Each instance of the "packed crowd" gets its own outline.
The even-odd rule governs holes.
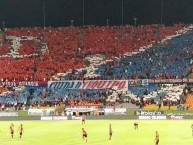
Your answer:
[[[96,70],[96,73],[99,73],[103,78],[104,79],[123,79],[121,78],[130,79],[181,79],[187,77],[187,75],[189,71],[189,67],[191,66],[191,62],[193,55],[192,50],[193,52],[193,46],[192,48],[193,41],[192,37],[193,33],[192,31],[187,34],[182,35],[175,38],[161,45],[157,45],[147,50],[136,55],[130,56],[116,60],[100,66],[98,70]]]
[[[97,26],[85,26],[84,28],[76,27],[67,27],[53,28],[49,27],[44,29],[38,28],[22,28],[6,29],[5,36],[26,37],[30,36],[38,39],[40,41],[21,41],[18,52],[21,57],[17,58],[12,58],[5,56],[10,50],[11,40],[4,43],[0,48],[0,67],[1,65],[0,76],[1,81],[34,80],[50,80],[55,74],[68,72],[70,70],[73,74],[64,79],[82,79],[84,72],[77,76],[76,69],[84,67],[84,57],[88,55],[97,54],[102,54],[106,60],[116,58],[112,61],[102,65],[94,72],[101,76],[96,79],[127,79],[150,78],[182,78],[187,75],[192,56],[192,47],[193,40],[192,38],[193,32],[190,32],[177,37],[166,43],[162,44],[156,45],[151,48],[132,56],[125,56],[124,54],[128,52],[135,52],[139,50],[139,48],[149,44],[156,43],[167,36],[176,34],[176,32],[185,26],[182,24],[178,24],[171,27],[152,25],[134,27],[127,25],[123,27],[113,26],[112,27],[106,26],[99,27]],[[130,88],[128,90],[133,94],[126,97],[121,94],[116,97],[113,96],[109,98],[112,94],[105,90],[49,90],[45,88],[26,88],[20,91],[12,91],[0,97],[1,109],[9,108],[22,109],[28,106],[34,107],[57,106],[62,102],[67,106],[73,107],[80,106],[96,106],[100,107],[105,106],[113,106],[117,103],[121,103],[126,102],[136,104],[141,107],[147,104],[154,103],[168,105],[176,105],[180,103],[178,99],[173,100],[167,97],[167,94],[157,94],[154,99],[144,96],[156,91],[157,87],[156,85],[152,90],[144,88],[138,90]],[[45,43],[48,47],[43,52],[42,47]],[[33,53],[38,53],[39,56],[29,55]]]
[[[1,110],[11,110],[9,109],[16,110],[23,110],[29,108],[55,107],[59,107],[62,103],[66,107],[80,107],[84,106],[89,108],[90,107],[95,107],[100,108],[107,107],[111,107],[115,105],[118,105],[125,102],[129,103],[130,102],[134,104],[136,102],[132,102],[130,97],[128,100],[128,96],[125,96],[125,93],[119,92],[118,94],[116,91],[110,90],[101,89],[95,90],[82,90],[72,89],[68,90],[62,89],[56,90],[48,89],[44,87],[25,87],[25,88],[18,91],[9,88],[7,93],[5,93],[0,96],[0,100],[1,104],[0,103]]]
[[[114,61],[109,62],[100,66],[99,67],[96,71],[96,74],[99,74],[101,77],[101,79],[143,79],[149,78],[152,79],[179,79],[187,77],[188,74],[190,70],[190,67],[192,63],[192,43],[193,41],[191,35],[192,37],[192,32],[189,33],[189,34],[178,37],[165,44],[153,47],[153,48],[140,53],[140,54],[135,55],[126,57],[119,59],[114,59]]]
[[[0,79],[12,81],[15,80],[48,80],[52,78],[55,74],[59,73],[63,73],[67,72],[71,70],[75,70],[84,66],[83,58],[87,55],[92,54],[104,54],[106,59],[111,59],[116,56],[123,56],[124,53],[128,52],[137,51],[139,47],[147,45],[152,43],[158,39],[157,33],[159,33],[159,39],[165,38],[165,36],[172,35],[176,33],[176,31],[181,29],[185,26],[182,24],[177,24],[171,27],[160,26],[158,31],[158,25],[146,25],[135,27],[129,25],[125,25],[124,27],[115,26],[109,27],[111,26],[86,26],[82,28],[80,27],[62,27],[56,28],[48,27],[44,29],[35,27],[36,28],[10,28],[6,29],[5,33],[6,37],[11,36],[12,40],[8,40],[0,47],[1,65],[0,63],[1,68]],[[17,37],[21,38],[26,37],[33,37],[41,41],[20,41],[21,45],[18,50],[19,58],[13,58],[5,55],[15,46],[11,46],[13,41]],[[43,52],[42,47],[45,43],[47,46],[47,50]],[[30,57],[24,57],[32,53],[38,53],[38,56],[30,55]]]
[[[127,56],[127,55],[122,56],[121,52],[119,52],[120,55],[114,58],[113,61],[108,61],[98,67],[95,71],[97,77],[87,78],[84,79],[142,79],[146,78],[155,79],[177,79],[184,78],[189,73],[190,67],[192,60],[192,46],[191,48],[192,42],[192,33],[191,31],[187,34],[180,34],[182,35],[157,45],[154,43],[150,49],[145,49],[139,53],[135,55],[131,55]],[[80,79],[85,74],[84,70],[74,74],[69,74],[64,77],[66,79]],[[134,43],[138,48],[145,45],[138,45],[138,41]],[[139,43],[143,42],[140,38],[140,33],[138,39]],[[135,52],[136,50],[135,48],[130,51],[129,50],[126,52]],[[120,44],[125,45],[125,42]],[[128,48],[134,48],[126,46]],[[129,40],[126,41],[129,42]],[[150,42],[150,40],[147,41]]]
[[[50,89],[43,87],[24,87],[26,88],[19,91],[11,90],[9,88],[9,93],[3,94],[0,96],[0,100],[1,104],[0,103],[1,110],[11,109],[21,109],[19,110],[27,109],[27,107],[37,108],[48,107],[59,107],[62,103],[66,107],[96,107],[100,108],[107,107],[119,106],[124,103],[136,105],[136,106],[141,108],[147,105],[154,104],[162,106],[176,106],[180,104],[184,104],[186,102],[187,86],[178,84],[172,85],[162,85],[150,84],[146,86],[137,86],[129,87],[127,92],[122,91],[108,90],[102,89],[104,90],[82,90],[72,89],[68,90],[64,89]]]

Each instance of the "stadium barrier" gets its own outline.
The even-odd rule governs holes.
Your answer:
[[[128,88],[128,80],[87,80],[83,81],[77,80],[73,80],[75,81],[48,81],[48,88],[51,89],[111,89],[109,88],[114,89],[112,88],[117,87],[117,89],[123,90],[127,90]]]
[[[89,120],[133,120],[138,119],[138,116],[132,115],[89,115],[91,116],[86,116],[86,119]],[[75,120],[79,120],[82,118],[78,116],[72,116],[68,119]]]
[[[192,120],[193,119],[193,115],[159,115],[161,116],[157,115],[159,116],[138,116],[138,119],[141,120]]]
[[[193,120],[193,115],[170,115],[146,116],[127,115],[99,115],[97,116],[93,115],[89,115],[91,116],[86,116],[86,119],[89,120]],[[35,120],[33,121],[42,120],[42,121],[49,120],[51,121],[56,120],[63,120],[61,121],[70,120],[80,120],[82,119],[81,116],[41,116],[43,117],[39,116],[1,116],[0,119],[0,121],[30,121]]]
[[[167,116],[165,115],[152,115],[148,116],[138,116],[138,119],[141,120],[166,120],[167,118]]]
[[[193,119],[193,115],[170,115],[166,117],[168,118],[166,119],[176,120],[180,120]]]
[[[145,111],[135,111],[134,114],[139,117],[137,118],[140,120],[178,120],[189,119],[193,119],[193,115],[187,115],[189,114],[185,115],[172,115],[174,114],[170,115],[166,115],[165,116],[164,111],[149,111],[143,110]]]
[[[191,79],[138,79],[120,80],[84,80],[62,81],[0,81],[0,85],[9,87],[28,86],[45,87],[59,89],[59,88],[62,89],[107,89],[116,87],[119,89],[128,89],[128,86],[138,86],[143,85],[141,86],[152,84],[162,84],[185,83],[193,83],[193,79],[189,78]]]
[[[0,116],[18,116],[18,112],[0,112]]]
[[[154,115],[144,116],[128,115],[105,115],[101,116],[101,115],[99,116],[88,116],[86,117],[88,121],[89,120],[191,120],[193,119],[193,115]]]
[[[41,120],[67,120],[67,116],[43,116],[42,115]]]
[[[47,87],[47,83],[49,82],[45,81],[0,81],[0,85],[10,87],[26,86],[34,86],[39,87],[37,86],[42,87]]]
[[[148,115],[152,116],[159,115],[164,115],[164,111],[149,111],[143,110],[145,111],[134,111],[134,115],[138,115],[139,117],[139,115],[144,116],[148,116]]]
[[[53,115],[53,113],[55,109],[52,108],[48,109],[44,108],[46,109],[28,109],[28,115],[35,115],[44,116],[48,116]]]
[[[41,117],[39,116],[1,116],[0,119],[0,121],[29,121],[32,120],[30,121],[35,120],[40,120]]]

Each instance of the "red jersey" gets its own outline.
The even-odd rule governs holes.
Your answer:
[[[82,120],[85,120],[86,118],[86,116],[84,114],[82,117]]]

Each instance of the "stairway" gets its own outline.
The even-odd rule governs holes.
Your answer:
[[[117,105],[116,104],[116,108],[126,108],[128,109],[135,108],[133,109],[140,108],[134,104],[130,103],[122,103]]]
[[[55,110],[55,115],[60,116],[61,116],[62,112],[66,111],[65,110],[65,106],[63,102],[60,102],[60,104]]]
[[[148,105],[143,108],[146,110],[158,110],[158,105],[154,104],[150,104],[152,105]],[[160,110],[169,110],[169,106],[161,106]],[[177,110],[177,106],[172,106],[171,105],[170,110]]]
[[[191,94],[189,94],[186,99],[186,101],[184,105],[187,106],[189,106],[189,109],[193,109],[193,95]]]

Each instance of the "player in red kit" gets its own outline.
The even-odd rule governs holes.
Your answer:
[[[85,124],[86,117],[83,113],[82,118],[82,125]]]
[[[85,129],[83,127],[82,130],[82,135],[84,141],[85,139],[87,144],[87,133]]]
[[[109,140],[111,140],[112,136],[113,131],[112,133],[112,127],[110,123],[109,128]]]

